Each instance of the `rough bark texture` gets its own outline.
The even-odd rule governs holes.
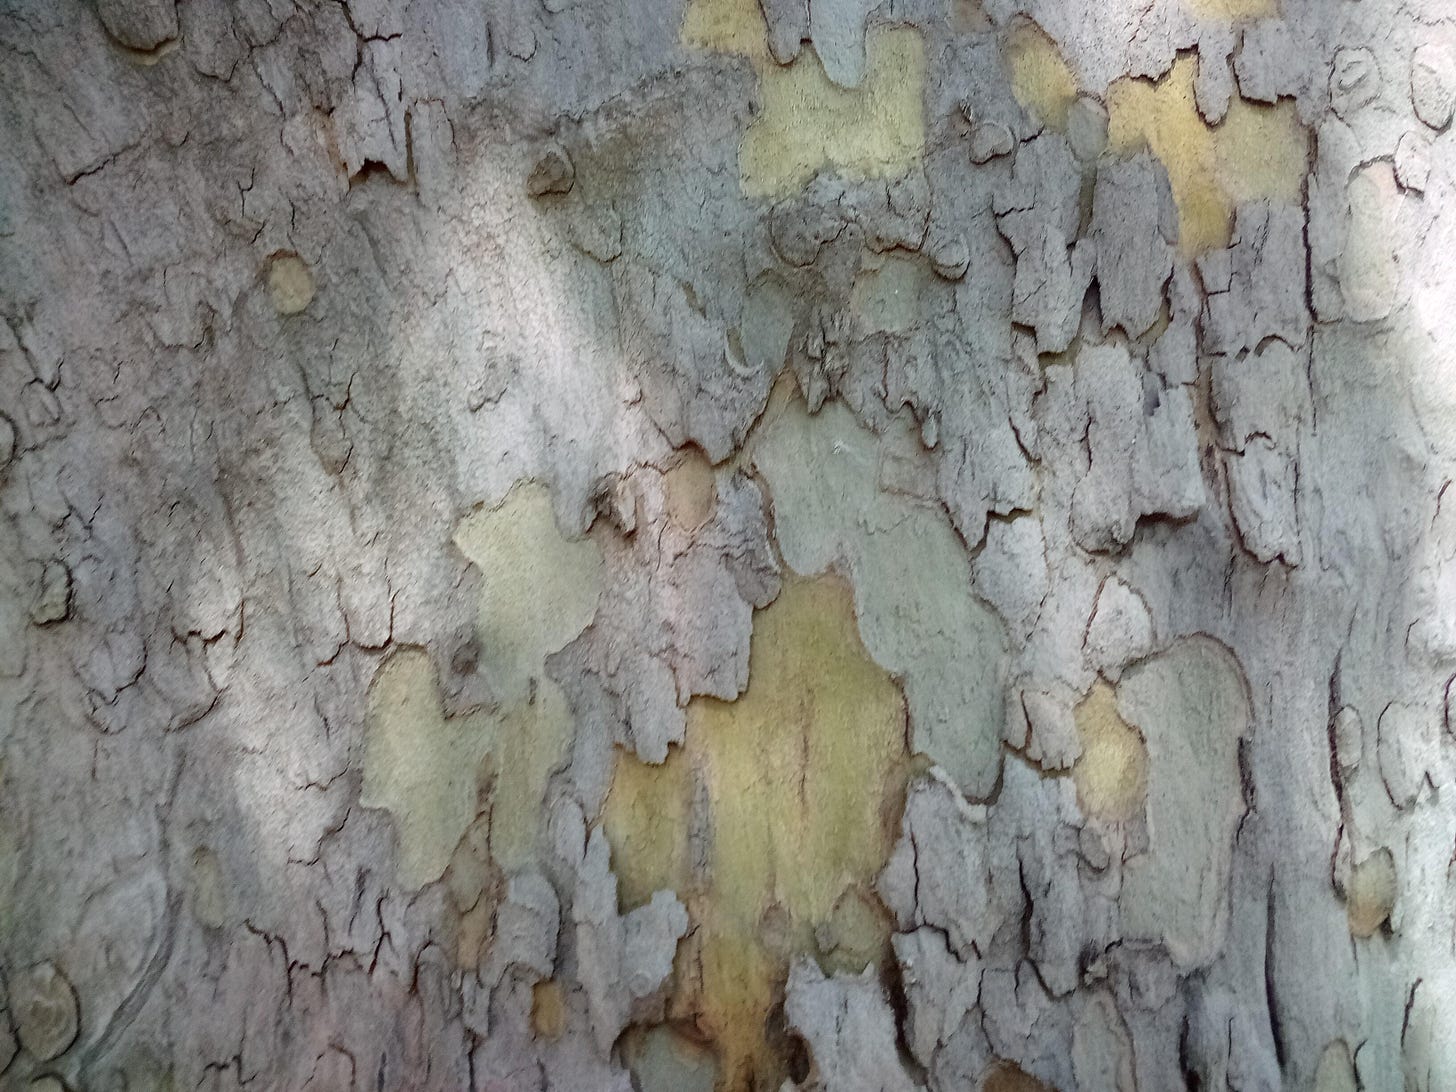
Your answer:
[[[1449,1089],[1456,1086],[1456,745],[1447,702],[1456,659],[1456,297],[1456,17],[1438,0],[0,0],[0,1084],[18,1089],[883,1090]]]

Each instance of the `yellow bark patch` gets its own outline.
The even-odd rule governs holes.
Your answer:
[[[1142,736],[1120,716],[1112,688],[1099,680],[1075,711],[1075,721],[1082,752],[1073,767],[1072,774],[1080,805],[1085,815],[1107,822],[1127,822],[1141,815],[1147,793],[1148,754]]]
[[[1265,106],[1234,97],[1221,124],[1210,128],[1198,113],[1193,92],[1197,61],[1192,56],[1181,56],[1165,77],[1156,83],[1129,77],[1117,81],[1108,88],[1109,147],[1124,155],[1146,146],[1165,165],[1179,213],[1181,251],[1186,257],[1229,245],[1234,211],[1238,203],[1262,199],[1298,205],[1308,167],[1309,134],[1299,122],[1292,101]]]
[[[548,679],[539,685],[534,700],[490,719],[490,729],[485,744],[492,793],[490,812],[490,847],[492,859],[507,872],[517,871],[535,859],[537,834],[546,786],[552,772],[564,763],[573,727],[572,715],[564,693]]]
[[[570,711],[561,690],[547,679],[539,684],[534,700],[502,713],[487,711],[454,718],[443,716],[435,668],[423,650],[409,649],[392,655],[378,671],[370,687],[366,727],[362,805],[390,811],[398,833],[399,880],[410,890],[439,878],[474,818],[489,813],[489,855],[506,871],[532,860],[546,780],[562,759],[571,729]]]
[[[362,805],[387,809],[394,818],[398,839],[398,876],[403,885],[412,889],[438,878],[448,863],[452,850],[476,812],[478,786],[476,765],[481,749],[478,739],[485,732],[483,715],[447,720],[441,710],[435,671],[425,651],[414,649],[392,655],[376,674],[369,691]]]
[[[1117,713],[1140,732],[1147,754],[1147,851],[1127,858],[1120,900],[1124,938],[1160,942],[1183,968],[1205,965],[1220,951],[1229,909],[1228,888],[1232,865],[1232,843],[1246,808],[1239,759],[1240,741],[1249,737],[1252,719],[1247,686],[1240,665],[1227,648],[1207,637],[1182,638],[1163,652],[1125,671],[1116,689]]]
[[[228,919],[227,884],[225,875],[216,854],[206,847],[200,847],[193,853],[189,889],[192,912],[199,922],[211,928],[221,928]]]
[[[451,894],[462,917],[460,943],[462,958],[484,943],[485,931],[478,903],[486,861],[509,872],[533,860],[546,781],[563,759],[573,724],[564,694],[544,673],[544,659],[580,634],[594,616],[602,582],[601,552],[590,540],[570,540],[557,528],[548,490],[532,482],[518,483],[498,505],[472,513],[456,530],[455,545],[480,571],[480,607],[477,626],[483,668],[500,702],[497,708],[450,719],[444,716],[435,668],[424,649],[406,649],[388,657],[371,682],[366,719],[362,804],[390,811],[397,829],[399,882],[411,890],[440,878],[467,832],[472,840],[452,867]]]
[[[740,149],[740,181],[743,192],[754,197],[787,196],[800,190],[819,171],[830,168],[855,179],[898,175],[921,159],[924,146],[924,44],[918,32],[908,27],[871,27],[866,36],[866,73],[860,88],[845,89],[831,82],[812,46],[806,44],[792,64],[780,67],[768,52],[766,23],[756,0],[692,0],[686,11],[681,32],[683,44],[702,49],[745,56],[752,62],[760,80],[761,111],[747,127]]]
[[[762,111],[749,126],[740,149],[740,180],[743,191],[750,196],[782,196],[797,192],[822,169],[832,168],[851,178],[884,177],[900,174],[920,160],[924,145],[924,111],[922,97],[925,78],[924,47],[919,33],[909,28],[880,28],[870,31],[866,43],[868,66],[862,86],[849,91],[830,81],[812,47],[805,47],[793,65],[761,69]]]
[[[536,983],[533,988],[532,1007],[532,1027],[536,1034],[550,1040],[558,1039],[564,1031],[566,1022],[566,1011],[564,995],[560,983],[553,979]]]
[[[1321,1054],[1315,1073],[1313,1085],[1314,1092],[1358,1092],[1359,1088],[1352,1057],[1345,1042],[1337,1039],[1330,1042]]]
[[[819,962],[827,973],[860,974],[868,963],[875,961],[887,936],[883,907],[876,896],[861,888],[853,887],[843,891],[826,920],[817,929],[815,939],[819,946]],[[907,767],[906,780],[912,771]]]
[[[785,1066],[766,1025],[782,993],[791,954],[812,952],[832,968],[860,970],[883,957],[889,923],[872,891],[892,845],[907,776],[904,701],[894,681],[868,656],[860,640],[849,589],[835,579],[789,580],[778,600],[757,616],[752,644],[749,687],[735,703],[700,697],[689,705],[686,740],[659,768],[622,753],[603,817],[625,904],[642,901],[650,891],[669,886],[684,900],[698,928],[681,948],[670,1012],[715,1046],[725,1089],[778,1088]],[[689,830],[704,832],[705,845],[691,846]]]
[[[1013,26],[1006,43],[1005,54],[1010,71],[1012,91],[1020,105],[1044,124],[1058,130],[1065,129],[1068,110],[1078,95],[1077,80],[1056,44],[1035,22],[1021,20]]]
[[[1233,20],[1246,20],[1277,16],[1279,12],[1278,0],[1185,0],[1185,5],[1192,14],[1200,17]]]
[[[1366,938],[1373,936],[1387,921],[1394,907],[1398,891],[1397,875],[1393,857],[1388,849],[1380,848],[1355,866],[1352,870],[1346,894],[1349,929],[1352,936]]]
[[[679,462],[664,474],[664,485],[668,518],[683,530],[693,530],[705,523],[713,511],[716,501],[716,488],[713,468],[704,455],[695,449],[684,453]]]
[[[785,562],[800,573],[840,572],[852,580],[860,634],[873,659],[900,681],[908,700],[915,749],[944,767],[965,794],[982,800],[991,794],[1000,770],[1004,707],[1002,676],[1006,636],[1001,622],[974,594],[970,559],[943,506],[886,487],[899,480],[911,485],[923,449],[915,425],[903,414],[876,433],[863,426],[842,402],[830,402],[814,415],[786,384],[770,403],[752,441],[751,461],[772,495],[776,539]]]
[[[282,315],[293,315],[305,310],[315,294],[314,280],[309,268],[296,253],[279,253],[270,259],[268,271],[268,285],[276,310]]]
[[[767,26],[758,0],[691,0],[686,9],[680,34],[683,44],[706,51],[741,55],[756,61],[772,63],[767,40]]]
[[[464,556],[479,568],[481,578],[478,634],[483,651],[482,666],[502,703],[511,705],[527,697],[532,679],[540,677],[546,656],[563,648],[587,627],[595,613],[603,580],[600,549],[588,539],[570,540],[561,533],[555,521],[549,490],[536,482],[521,482],[494,508],[477,510],[460,523],[453,540]]]
[[[688,841],[692,807],[692,757],[686,757],[681,749],[671,746],[666,761],[660,765],[646,764],[627,751],[619,751],[611,788],[603,814],[603,827],[612,851],[612,866],[618,880],[618,896],[624,908],[645,905],[655,891],[668,889],[683,893],[690,888]]]

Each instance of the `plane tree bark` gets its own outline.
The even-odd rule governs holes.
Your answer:
[[[669,0],[93,0],[4,0],[0,19],[0,1083],[31,1089],[1082,1089],[1441,1089],[1456,1086],[1451,681],[1456,669],[1454,201],[1456,25],[1442,0]]]

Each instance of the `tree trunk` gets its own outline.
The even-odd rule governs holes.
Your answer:
[[[1456,264],[1456,23],[1443,0],[413,0],[0,0],[0,1084],[12,1088],[649,1091],[1456,1089],[1456,751],[1446,704],[1456,657]]]

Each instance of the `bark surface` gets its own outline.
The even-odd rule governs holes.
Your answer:
[[[1456,655],[1456,172],[1456,17],[1438,0],[0,0],[0,1087],[41,1091],[205,1089],[737,1092],[1456,1089],[1456,734],[1448,710]]]

